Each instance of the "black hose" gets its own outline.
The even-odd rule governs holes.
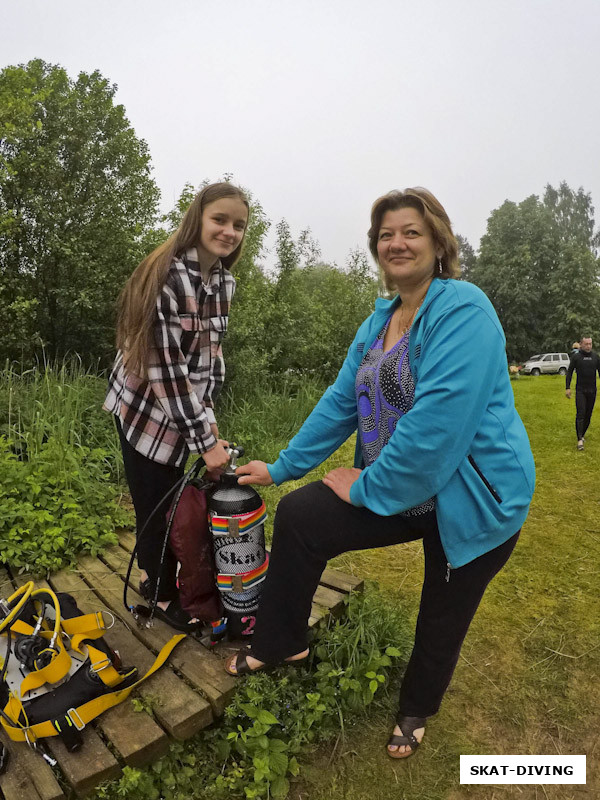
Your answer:
[[[134,607],[128,604],[127,597],[129,582],[138,545],[150,522],[163,504],[174,492],[178,493],[172,506],[162,545],[158,574],[155,590],[154,598],[151,605],[150,620],[153,616],[159,594],[161,575],[161,569],[163,564],[170,532],[176,511],[182,494],[187,485],[194,479],[195,475],[204,465],[203,459],[199,458],[177,483],[161,498],[149,516],[136,538],[136,542],[131,555],[126,575],[124,588],[123,601],[126,609],[132,613]]]

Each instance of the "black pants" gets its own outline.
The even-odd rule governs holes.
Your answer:
[[[596,398],[596,389],[584,390],[577,388],[575,397],[576,401],[576,419],[575,423],[577,439],[579,440],[583,438],[589,426]]]
[[[252,646],[252,654],[262,661],[278,662],[307,648],[307,626],[312,600],[327,560],[347,551],[380,547],[422,538],[425,557],[425,574],[413,651],[406,670],[400,693],[400,714],[427,717],[437,712],[456,665],[463,640],[487,585],[506,562],[518,539],[518,532],[502,545],[462,567],[452,570],[447,582],[447,561],[440,541],[435,512],[416,517],[381,517],[364,508],[357,508],[344,502],[320,481],[293,491],[280,501],[275,520],[274,537],[268,574],[263,587]]]
[[[183,477],[184,468],[165,465],[151,460],[136,451],[124,436],[118,420],[116,420],[120,439],[126,477],[133,502],[136,516],[137,555],[139,567],[147,572],[151,582],[155,584],[160,574],[160,586],[158,600],[163,601],[171,600],[177,598],[176,575],[177,562],[167,544],[163,565],[160,569],[160,560],[167,522],[166,517],[174,495],[168,498],[156,512],[144,530],[144,526],[161,498]]]

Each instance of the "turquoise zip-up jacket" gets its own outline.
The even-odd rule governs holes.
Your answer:
[[[352,504],[385,516],[396,515],[435,496],[438,526],[449,568],[458,568],[503,543],[520,529],[528,513],[535,482],[535,468],[527,434],[515,407],[506,361],[504,333],[492,304],[481,290],[468,282],[435,278],[412,325],[409,346],[410,367],[415,381],[414,406],[400,420],[376,462],[363,470],[349,492]],[[301,477],[324,461],[358,428],[354,378],[364,355],[401,299],[377,299],[374,313],[361,325],[334,383],[328,388],[295,437],[268,468],[275,484]],[[363,467],[361,448],[358,441],[354,466]]]

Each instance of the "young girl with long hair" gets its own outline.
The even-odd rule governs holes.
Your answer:
[[[228,462],[227,443],[220,438],[213,407],[225,377],[221,343],[226,330],[235,280],[229,269],[239,258],[248,220],[249,204],[244,192],[229,183],[214,183],[202,189],[187,210],[177,230],[139,264],[120,294],[117,328],[117,354],[103,408],[115,415],[121,444],[126,476],[135,509],[138,537],[159,500],[181,479],[189,452],[201,454],[208,469],[222,467]],[[179,630],[189,631],[196,624],[180,606],[176,584],[176,561],[169,549],[161,566],[160,559],[170,499],[152,517],[138,544],[138,563],[141,570],[140,592],[147,599],[152,599],[159,580],[157,616]]]

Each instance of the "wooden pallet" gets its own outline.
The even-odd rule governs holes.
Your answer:
[[[9,747],[11,754],[8,770],[0,778],[0,800],[63,800],[72,796],[83,797],[102,781],[118,778],[124,765],[139,767],[154,761],[167,751],[171,739],[182,740],[190,737],[219,718],[232,697],[237,681],[223,671],[222,660],[240,645],[229,641],[209,650],[194,638],[188,638],[177,646],[164,666],[140,686],[135,695],[143,700],[144,711],[136,711],[130,699],[101,715],[83,731],[84,744],[81,750],[70,754],[57,736],[43,741],[58,765],[53,768],[25,744],[10,742],[0,727],[0,741]],[[153,662],[157,653],[173,635],[173,630],[158,619],[151,628],[140,627],[123,607],[123,590],[127,567],[135,540],[133,533],[125,533],[120,538],[119,545],[105,550],[99,558],[81,558],[77,571],[63,571],[51,577],[48,584],[38,580],[36,586],[49,585],[53,590],[71,593],[84,613],[100,610],[116,620],[105,637],[110,645],[121,653],[127,665],[135,665],[142,676]],[[325,617],[342,613],[346,594],[362,589],[362,580],[326,568],[314,597],[309,623],[312,627]],[[5,569],[0,569],[0,597],[8,597],[28,576],[13,576]],[[130,603],[144,603],[137,593],[140,572],[135,566],[130,579]]]

